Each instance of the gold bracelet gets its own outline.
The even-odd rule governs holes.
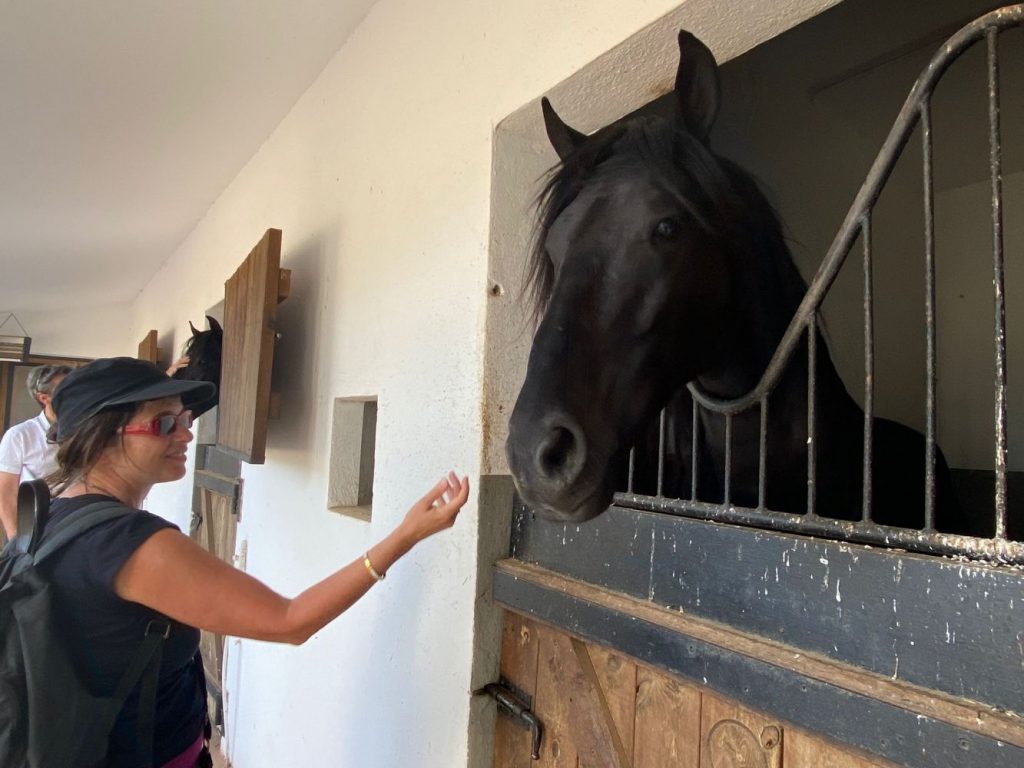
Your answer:
[[[386,578],[386,573],[382,574],[377,572],[370,561],[368,551],[364,554],[363,563],[366,569],[373,579],[378,582],[382,581]]]

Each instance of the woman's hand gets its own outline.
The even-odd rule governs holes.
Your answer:
[[[460,480],[454,472],[450,472],[443,478],[422,498],[412,506],[399,527],[409,538],[413,544],[453,525],[459,512],[468,499],[469,491],[469,482],[466,476]]]
[[[190,360],[188,356],[183,356],[172,363],[166,370],[166,375],[173,377],[176,372],[189,364]]]

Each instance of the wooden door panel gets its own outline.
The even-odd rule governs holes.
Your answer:
[[[788,730],[783,744],[784,764],[785,768],[894,768],[891,763],[857,755],[851,752],[841,751],[825,740],[802,731]]]
[[[700,768],[782,768],[782,751],[783,729],[780,723],[710,692],[705,690],[702,694],[701,715]]]
[[[582,640],[564,635],[559,635],[557,642],[572,649],[572,660],[563,672],[566,687],[561,690],[567,692],[570,700],[568,727],[577,751],[579,768],[629,768],[631,758],[612,713],[612,704],[596,670],[589,648]],[[632,701],[636,691],[632,682],[629,691],[619,691],[615,699]],[[635,681],[635,672],[631,680]]]
[[[632,755],[633,747],[637,688],[637,665],[631,660],[604,647],[594,644],[585,644],[588,650],[602,695],[606,701],[611,720],[625,750],[627,755]],[[581,763],[581,768],[590,768],[585,766]]]
[[[199,487],[200,508],[198,514],[194,515],[191,536],[201,547],[225,562],[232,563],[235,549],[237,525],[234,498]],[[200,640],[200,648],[206,673],[209,698],[208,705],[211,721],[217,729],[223,726],[223,684],[225,636],[202,630]]]
[[[502,714],[496,722],[493,766],[502,768],[894,768],[889,764],[754,711],[711,690],[690,684],[597,644],[584,641],[506,610],[502,633],[501,678],[527,702],[544,727],[540,761],[530,760],[530,731]]]
[[[539,655],[537,685],[534,703],[534,713],[540,720],[545,730],[540,753],[540,760],[535,762],[536,768],[578,768],[576,747],[568,723],[572,701],[570,695],[564,695],[568,684],[567,671],[574,662],[574,655],[566,636],[539,624]]]
[[[637,670],[635,722],[634,731],[634,768],[661,768],[665,766],[677,766],[681,768],[698,768],[700,753],[700,729],[701,695],[696,688],[686,685],[663,673],[638,665]]]
[[[527,703],[532,703],[535,699],[537,680],[539,652],[539,634],[538,625],[519,615],[506,611],[504,616],[500,665],[500,677],[522,696]],[[531,768],[535,764],[531,757],[531,737],[528,730],[512,721],[510,717],[499,715],[496,722],[494,754],[494,765],[506,768]]]

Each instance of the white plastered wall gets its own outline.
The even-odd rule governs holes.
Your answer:
[[[282,417],[270,425],[266,464],[243,467],[244,490],[238,540],[247,571],[290,596],[356,557],[395,526],[409,505],[449,466],[479,479],[500,473],[508,399],[521,378],[524,348],[493,332],[502,312],[516,313],[514,278],[501,298],[489,299],[489,270],[515,271],[523,251],[502,232],[489,230],[490,210],[507,191],[492,185],[492,136],[502,119],[508,140],[525,142],[533,155],[514,180],[516,196],[529,189],[545,157],[536,99],[552,89],[567,118],[588,131],[667,90],[675,68],[675,30],[684,25],[706,39],[721,59],[729,58],[832,4],[833,0],[691,0],[676,10],[677,0],[477,3],[466,0],[430,4],[383,0],[136,300],[120,352],[130,354],[146,329],[157,328],[164,350],[179,350],[191,321],[222,299],[223,284],[268,226],[283,230],[282,266],[292,270],[292,294],[280,307],[274,389],[282,395]],[[490,707],[470,704],[469,690],[496,670],[496,613],[486,604],[486,574],[501,545],[506,496],[485,493],[479,504],[471,502],[455,529],[420,546],[359,604],[300,648],[229,640],[226,685],[230,757],[237,768],[277,765],[451,768],[488,765]],[[330,406],[335,397],[377,395],[379,404],[373,520],[367,524],[326,510]],[[147,507],[187,528],[191,491],[187,481],[153,488]]]

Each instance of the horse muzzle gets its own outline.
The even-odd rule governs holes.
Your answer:
[[[604,488],[604,471],[593,473],[594,463],[588,452],[588,444],[584,430],[577,420],[564,411],[549,412],[539,419],[526,418],[518,409],[513,413],[506,449],[509,465],[518,493],[524,502],[544,517],[562,521],[583,522],[605,511],[611,500],[611,493]]]

